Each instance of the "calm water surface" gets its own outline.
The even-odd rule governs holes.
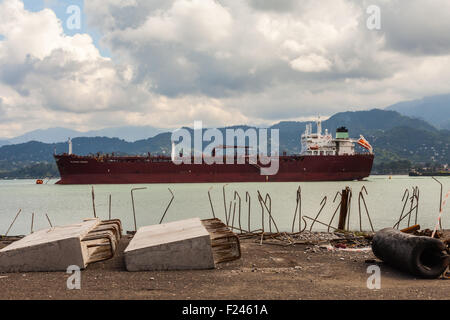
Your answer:
[[[425,228],[433,228],[439,212],[440,185],[429,177],[390,176],[371,176],[364,182],[318,182],[296,183],[234,183],[226,186],[227,208],[236,189],[242,197],[242,226],[247,226],[248,207],[245,201],[246,190],[251,194],[251,229],[261,228],[261,208],[257,199],[258,189],[264,195],[268,192],[272,198],[272,213],[280,231],[290,231],[296,203],[296,191],[299,185],[302,189],[302,214],[314,217],[319,212],[321,199],[327,195],[327,202],[319,219],[328,223],[337,206],[333,201],[336,192],[348,186],[353,190],[350,224],[352,229],[359,230],[358,207],[358,193],[364,185],[368,192],[366,201],[375,229],[392,226],[399,218],[403,205],[401,199],[406,188],[411,189],[414,185],[420,188],[420,196],[418,222]],[[140,184],[138,185],[95,185],[95,202],[97,215],[104,220],[108,218],[110,193],[112,198],[112,217],[121,219],[125,230],[133,230],[134,226],[130,190],[135,187],[144,187],[148,189],[135,191],[135,207],[138,227],[158,223],[171,198],[168,188],[173,191],[175,198],[165,217],[165,222],[194,217],[207,218],[213,217],[208,197],[208,189],[212,186],[211,195],[216,216],[224,220],[224,208],[222,192],[222,184]],[[49,215],[54,226],[80,222],[84,218],[93,217],[93,209],[90,185],[55,185],[56,179],[44,185],[36,185],[34,180],[16,180],[8,181],[2,180],[0,184],[0,235],[5,233],[19,208],[23,210],[9,234],[26,234],[30,232],[32,212],[35,213],[34,230],[49,227],[45,214]],[[450,205],[444,208],[443,225],[450,229]],[[450,177],[440,177],[444,194],[450,190]],[[363,214],[363,229],[370,230],[367,218]],[[316,224],[313,230],[322,231],[327,228]]]

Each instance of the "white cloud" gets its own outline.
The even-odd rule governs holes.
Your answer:
[[[319,72],[326,71],[330,70],[332,63],[327,59],[321,56],[315,54],[311,54],[306,56],[301,56],[290,62],[292,68],[299,71],[304,72]]]
[[[111,58],[102,57],[88,34],[67,36],[53,11],[27,12],[20,0],[4,0],[0,4],[0,34],[5,37],[0,42],[0,137],[16,135],[33,129],[58,125],[82,129],[128,124],[147,124],[164,127],[192,124],[194,120],[202,120],[209,125],[226,125],[244,123],[267,123],[283,119],[295,119],[320,114],[325,116],[347,109],[382,107],[401,100],[408,100],[432,94],[448,93],[450,85],[450,40],[448,32],[450,8],[447,0],[426,1],[374,0],[273,1],[259,0],[88,0],[84,5],[90,28],[98,30],[102,37],[100,41],[111,53]],[[366,7],[373,4],[381,7],[382,28],[378,32],[366,28]]]

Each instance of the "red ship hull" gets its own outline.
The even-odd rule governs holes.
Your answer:
[[[54,155],[62,179],[57,184],[126,184],[149,183],[204,183],[249,182],[291,182],[314,181],[343,181],[362,180],[370,175],[374,158],[374,154],[356,154],[336,156],[327,155],[315,156],[280,156],[279,161],[279,172],[275,175],[262,175],[258,166],[250,164],[186,164],[176,165],[167,157],[112,157],[108,156],[98,158],[89,156],[63,155]]]

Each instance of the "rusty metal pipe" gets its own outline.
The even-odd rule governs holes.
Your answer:
[[[213,205],[212,202],[210,192],[213,187],[210,187],[208,191],[208,195],[211,208],[213,216],[213,218],[216,218]]]
[[[46,214],[46,217],[48,221],[51,228],[53,228],[53,226],[48,216],[48,214]]]
[[[172,196],[170,201],[166,208],[160,221],[159,224],[161,224],[166,214],[174,199],[174,195],[171,189],[169,187],[168,189]]]
[[[19,210],[12,222],[7,231],[5,235],[5,237],[7,236],[10,230],[18,217],[22,211],[22,209],[19,209]]]
[[[319,220],[318,219],[326,204],[327,200],[327,196],[325,196],[322,200],[320,204],[321,206],[321,207],[318,213],[314,219],[313,220],[312,218],[313,222],[311,225],[310,230],[311,232],[315,222]]]
[[[135,232],[137,232],[137,228],[136,217],[135,210],[134,197],[133,192],[137,190],[142,190],[147,189],[146,187],[142,187],[140,188],[135,188],[131,189],[132,206],[133,212],[134,222]]]

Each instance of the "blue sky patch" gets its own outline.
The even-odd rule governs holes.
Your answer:
[[[61,20],[64,31],[66,35],[72,36],[79,33],[81,34],[86,33],[92,37],[94,44],[99,50],[102,56],[108,57],[112,56],[107,48],[101,47],[99,43],[101,36],[97,31],[87,25],[87,21],[86,16],[84,10],[84,0],[22,0],[24,4],[25,9],[32,12],[37,12],[43,10],[44,8],[48,8],[54,11],[57,17]],[[68,8],[71,6],[77,6],[80,8],[81,16],[81,21],[80,28],[78,29],[69,28],[67,23],[69,19],[73,13],[71,12],[68,13]]]

